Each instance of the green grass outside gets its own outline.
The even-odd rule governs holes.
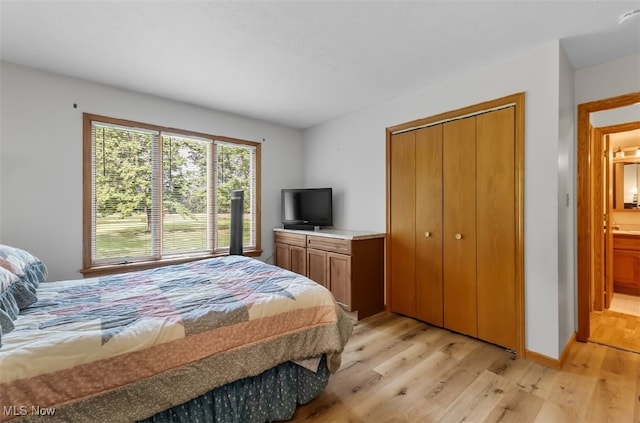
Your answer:
[[[124,218],[116,216],[98,218],[96,222],[96,259],[104,259],[114,257],[145,256],[151,255],[151,235],[147,230],[146,214],[139,214]],[[185,218],[178,214],[165,214],[163,221],[163,250],[165,254],[207,250],[206,218],[204,214],[197,215]],[[229,214],[218,214],[217,219],[217,248],[224,248],[229,246],[229,233],[230,219]],[[250,225],[250,216],[245,215],[243,224],[244,226],[243,243],[248,244],[250,239],[249,229]]]

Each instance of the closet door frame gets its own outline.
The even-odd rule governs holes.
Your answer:
[[[387,234],[391,230],[391,163],[390,159],[392,135],[480,114],[489,111],[514,106],[515,128],[515,196],[513,205],[515,209],[515,270],[516,326],[517,330],[515,354],[520,358],[525,358],[524,279],[524,151],[525,93],[521,92],[485,102],[423,118],[386,128],[386,197]],[[387,311],[391,311],[388,299],[392,289],[391,285],[390,270],[391,243],[387,243],[385,285],[387,296],[386,307]]]

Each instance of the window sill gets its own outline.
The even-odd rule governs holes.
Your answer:
[[[168,258],[157,260],[142,261],[123,264],[112,264],[95,266],[81,269],[80,271],[84,277],[95,277],[112,274],[129,272],[154,268],[171,265],[185,263],[210,258],[228,256],[226,252],[184,257]],[[242,253],[246,256],[258,257],[262,254],[262,250],[246,250]]]

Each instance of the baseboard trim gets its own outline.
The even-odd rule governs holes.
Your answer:
[[[525,359],[550,368],[557,370],[561,368],[560,360],[552,358],[543,354],[538,353],[533,351],[525,350]]]
[[[529,350],[525,350],[525,359],[545,366],[556,370],[560,370],[565,362],[568,356],[572,346],[574,345],[577,339],[577,334],[574,332],[568,341],[563,350],[561,354],[559,359],[555,359],[539,353]]]
[[[571,336],[567,342],[567,343],[564,348],[560,357],[560,367],[562,367],[566,361],[571,350],[573,346],[577,341],[577,332],[574,332]]]

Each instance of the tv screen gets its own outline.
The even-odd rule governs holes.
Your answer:
[[[298,229],[308,229],[315,226],[332,226],[332,188],[307,188],[305,189],[282,189],[282,222],[285,228]]]

